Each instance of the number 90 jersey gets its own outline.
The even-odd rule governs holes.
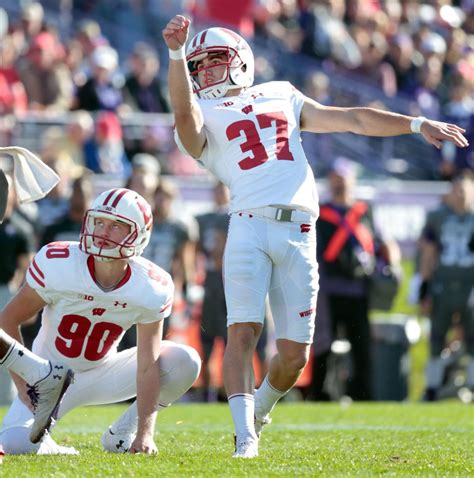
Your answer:
[[[197,159],[210,171],[229,187],[231,195],[230,212],[272,205],[289,206],[305,210],[317,217],[318,211],[318,197],[313,173],[306,158],[300,139],[300,118],[305,99],[304,95],[287,82],[270,82],[246,89],[240,95],[214,99],[197,100],[204,116],[204,125],[207,142],[201,157]],[[175,137],[178,146],[185,154],[189,154],[185,149],[176,132]]]
[[[170,315],[174,292],[174,288],[170,275],[151,262],[141,257],[135,257],[128,260],[128,268],[122,281],[111,291],[105,292],[99,288],[94,279],[94,258],[80,250],[78,242],[56,242],[43,247],[32,260],[26,278],[29,286],[33,288],[47,304],[43,310],[41,327],[33,345],[33,351],[44,358],[65,363],[76,371],[83,371],[93,368],[105,362],[110,355],[116,353],[118,344],[127,329],[138,322],[143,324],[162,320]]]

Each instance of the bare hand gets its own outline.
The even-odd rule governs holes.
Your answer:
[[[152,454],[157,454],[158,450],[155,443],[152,435],[146,435],[142,437],[137,435],[130,448],[128,453],[135,454],[139,453]]]
[[[190,23],[190,20],[181,15],[177,15],[172,18],[162,32],[163,37],[168,48],[172,50],[177,50],[186,44],[186,42],[188,35]]]
[[[437,121],[427,120],[421,125],[421,133],[426,140],[437,148],[440,149],[442,145],[442,141],[449,141],[459,147],[466,147],[470,145],[463,134],[466,130],[456,125]]]

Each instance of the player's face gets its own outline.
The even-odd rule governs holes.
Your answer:
[[[130,225],[115,220],[103,218],[96,218],[94,225],[94,242],[95,246],[105,249],[110,249],[115,247],[119,244],[129,235],[131,230]]]
[[[201,87],[204,87],[212,85],[221,80],[225,77],[228,63],[228,57],[226,53],[214,53],[208,55],[203,59],[197,63],[197,71],[198,81]]]

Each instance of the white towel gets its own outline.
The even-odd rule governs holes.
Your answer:
[[[56,186],[60,179],[58,175],[38,157],[30,151],[25,148],[14,146],[9,147],[0,147],[0,153],[9,154],[14,158],[14,182],[17,195],[20,203],[26,203],[35,201],[44,197]]]

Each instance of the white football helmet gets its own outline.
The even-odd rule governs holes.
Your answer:
[[[186,57],[190,73],[193,86],[193,90],[201,99],[215,99],[223,97],[229,89],[245,87],[249,87],[253,84],[255,64],[254,57],[251,49],[247,42],[239,35],[231,30],[224,28],[214,27],[203,31],[197,34],[188,44]],[[198,69],[197,63],[208,55],[213,53],[225,53],[227,56],[226,68],[223,77],[210,84],[200,85],[198,78],[198,71],[209,70],[215,66],[209,66]]]
[[[149,242],[152,228],[152,210],[147,201],[140,194],[128,189],[121,188],[108,190],[100,194],[86,213],[84,218],[80,235],[80,249],[87,253],[103,260],[124,259],[140,255]],[[98,218],[104,218],[121,222],[130,226],[130,232],[122,241],[112,248],[106,248],[95,245],[95,238],[104,239],[94,233],[95,223]],[[107,242],[114,242],[107,238]]]

